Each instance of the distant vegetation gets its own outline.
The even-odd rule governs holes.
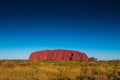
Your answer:
[[[1,60],[0,63],[0,80],[120,80],[120,60],[102,61],[91,61],[91,60],[87,62],[87,61],[54,61],[36,61],[18,60]]]
[[[97,61],[97,58],[93,57],[88,58],[89,61]]]

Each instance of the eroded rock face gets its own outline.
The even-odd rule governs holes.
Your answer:
[[[47,50],[39,51],[31,53],[30,58],[29,56],[29,60],[34,60],[47,61],[45,60],[52,61],[71,61],[69,60],[78,61],[84,60],[87,61],[88,59],[88,57],[85,53],[71,50],[62,50],[58,49],[60,50]]]

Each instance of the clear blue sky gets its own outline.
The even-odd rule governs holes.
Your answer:
[[[69,49],[81,51],[86,53],[89,57],[93,56],[99,59],[120,59],[120,6],[118,1],[116,0],[79,0],[81,1],[75,0],[45,0],[41,1],[37,0],[28,0],[30,1],[24,0],[6,0],[4,1],[0,1],[0,59],[27,59],[29,56],[31,52],[40,50],[51,49]]]

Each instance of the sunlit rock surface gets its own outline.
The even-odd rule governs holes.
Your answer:
[[[58,49],[56,50],[44,50],[31,53],[30,57],[29,55],[29,60],[33,60],[46,61],[87,61],[88,59],[88,57],[85,53],[77,51],[72,50],[68,50]]]

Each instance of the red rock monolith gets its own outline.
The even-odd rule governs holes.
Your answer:
[[[85,53],[77,51],[71,50],[67,50],[59,49],[57,50],[44,50],[31,53],[30,57],[29,55],[29,60],[33,60],[46,61],[87,61],[88,59],[88,57]]]

